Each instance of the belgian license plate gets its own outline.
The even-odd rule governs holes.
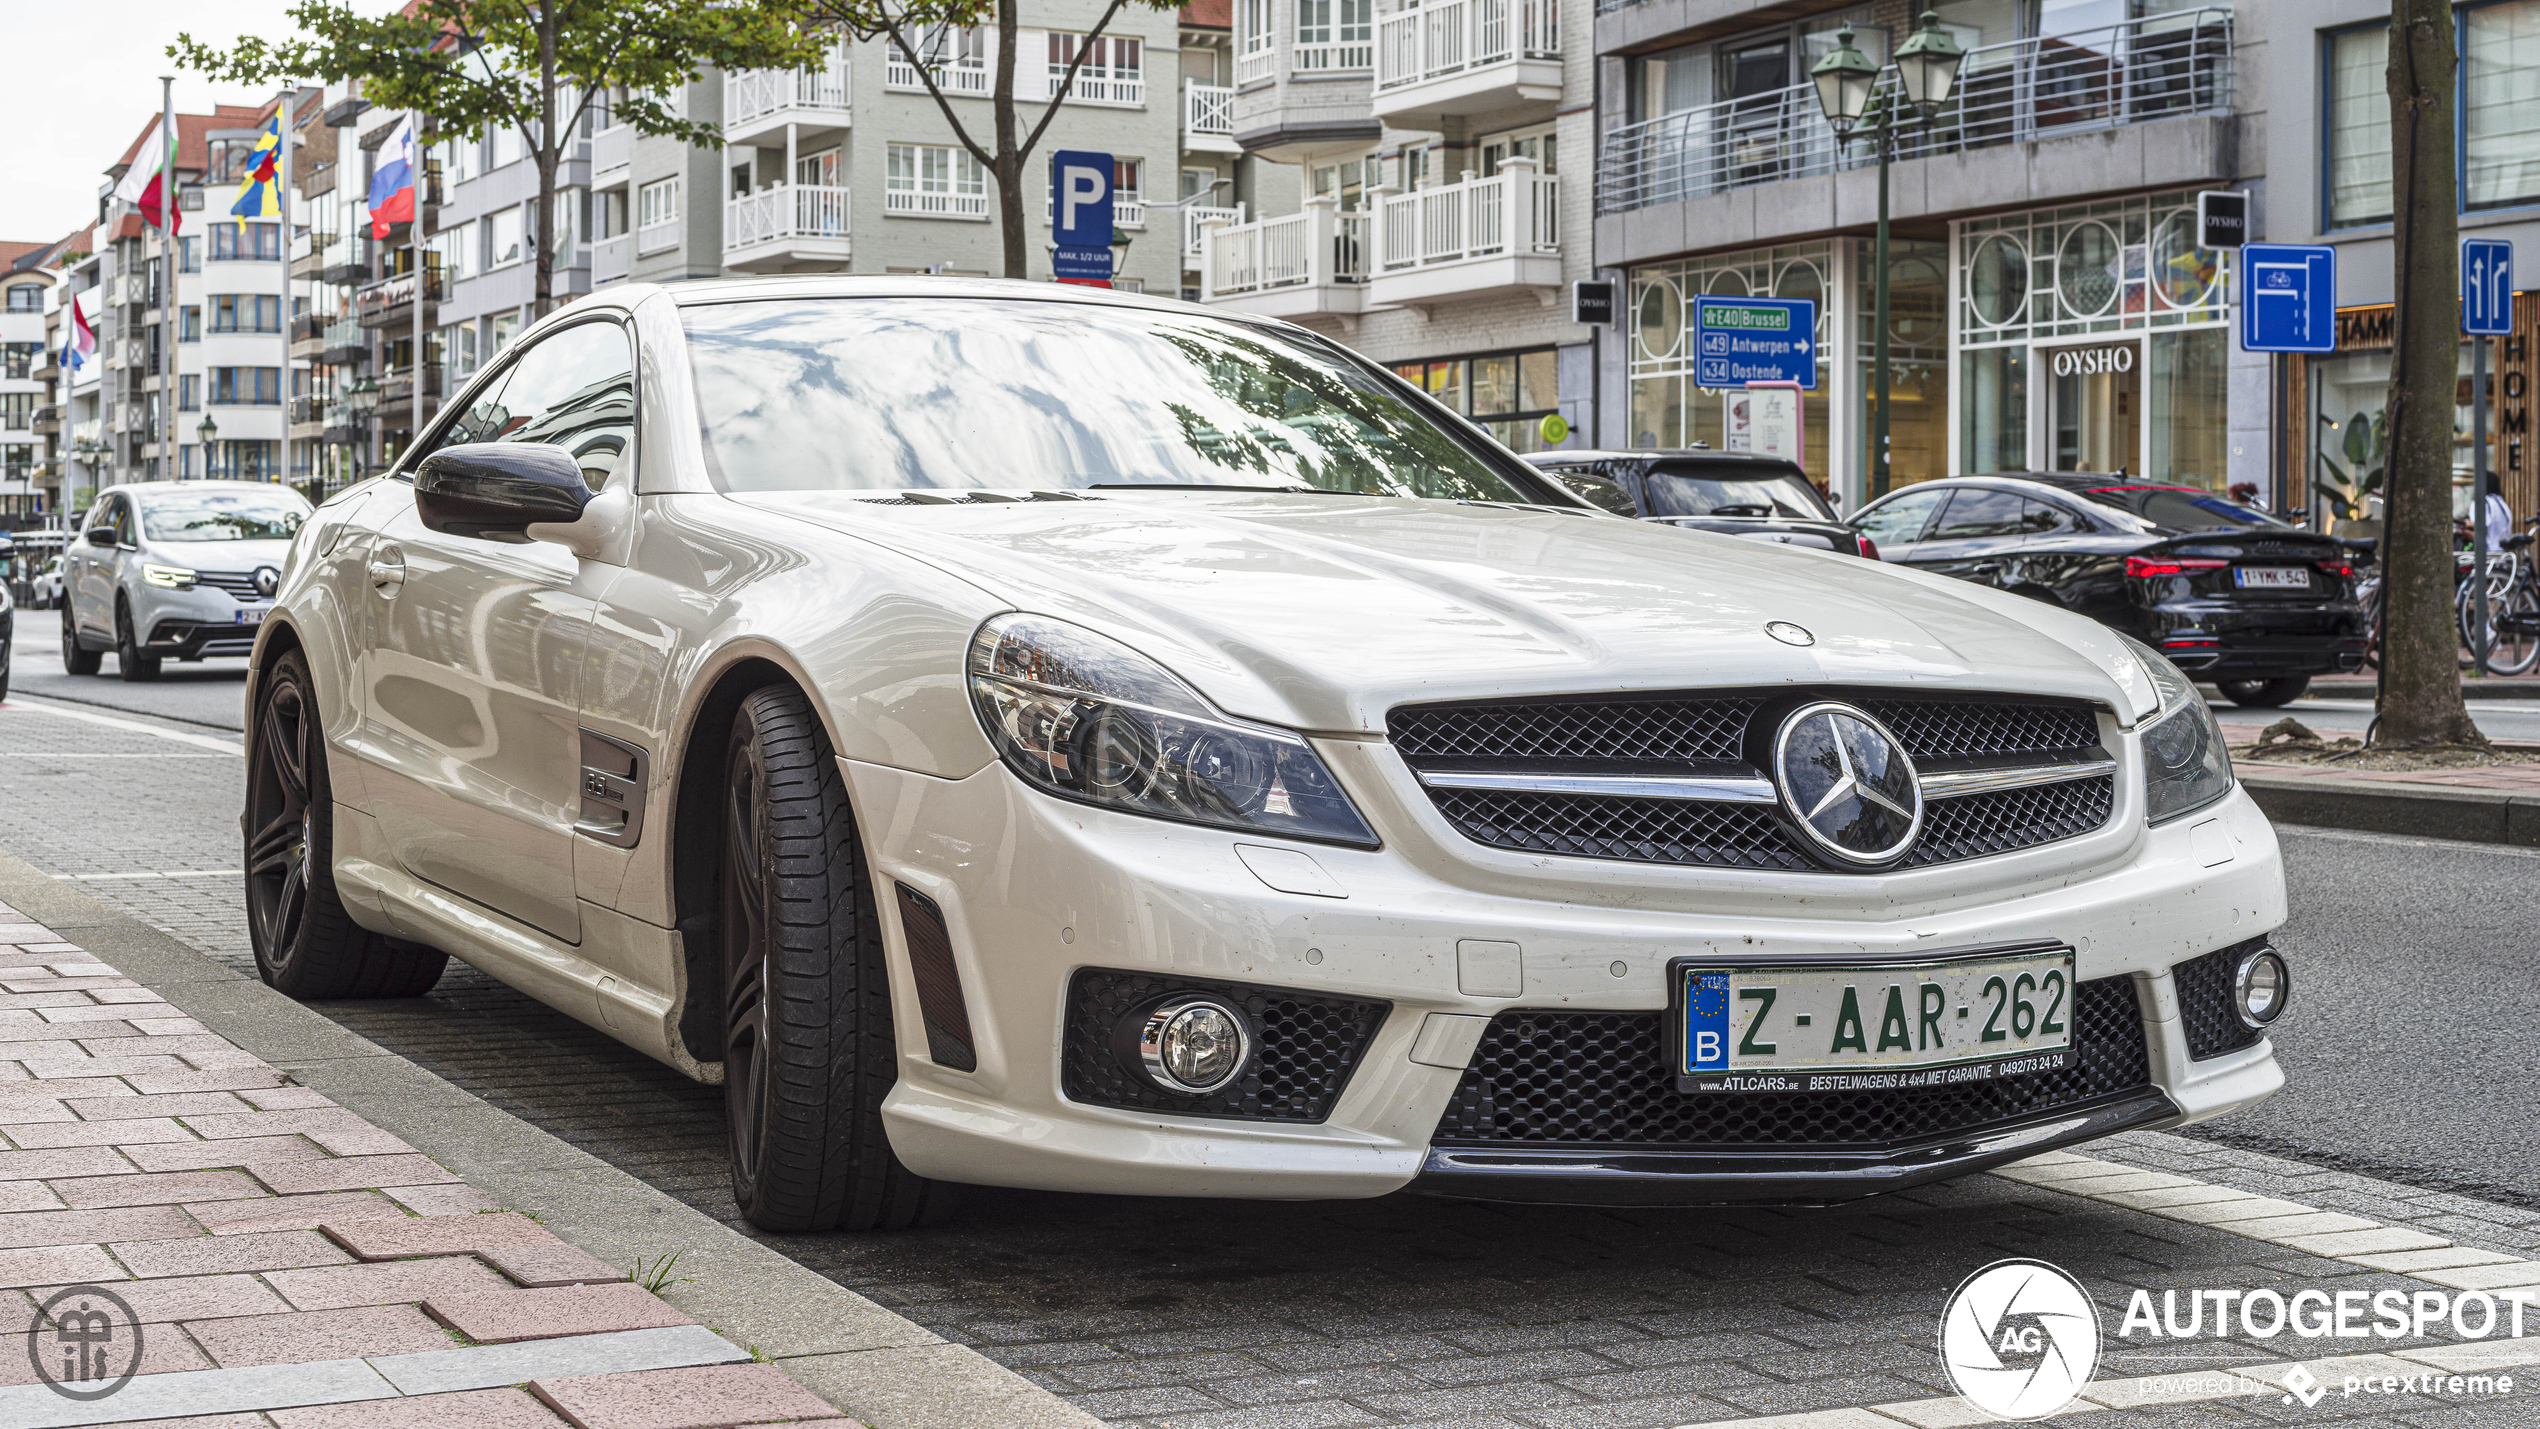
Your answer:
[[[2308,573],[2299,567],[2258,567],[2242,566],[2234,569],[2236,585],[2244,589],[2308,589],[2310,583]]]
[[[235,624],[243,626],[260,625],[267,614],[267,608],[257,608],[242,608],[235,613]]]
[[[1723,968],[1686,960],[1675,963],[1674,1004],[1682,1019],[1675,1071],[1680,1092],[1804,1092],[1917,1088],[2057,1071],[2072,1065],[2073,953],[2069,946],[2042,946],[1938,962],[1851,967],[1781,966]]]

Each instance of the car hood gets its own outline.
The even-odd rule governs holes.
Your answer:
[[[961,576],[1014,606],[1076,620],[1153,655],[1230,713],[1324,733],[1380,732],[1393,705],[1428,700],[1706,687],[1844,684],[2043,693],[2105,702],[2129,723],[2150,708],[2150,681],[2114,635],[2093,622],[2030,601],[1860,559],[1601,516],[1476,503],[1201,491],[1106,493],[1092,499],[886,504],[873,493],[755,492],[734,499],[890,547]],[[1765,632],[1769,621],[1803,626],[1814,643],[1796,647]]]
[[[283,567],[291,545],[287,540],[178,541],[152,540],[145,543],[145,554],[150,558],[168,560],[197,570],[230,573],[251,572],[261,566]]]

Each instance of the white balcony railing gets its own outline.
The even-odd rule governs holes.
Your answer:
[[[745,70],[725,77],[725,127],[732,128],[788,110],[808,109],[834,111],[848,109],[851,99],[851,75],[842,57],[834,56],[826,66],[796,70]]]
[[[1512,160],[1498,173],[1487,178],[1469,177],[1456,184],[1404,194],[1380,193],[1375,209],[1379,275],[1478,258],[1501,256],[1554,255],[1558,253],[1559,178],[1536,173],[1532,160]]]
[[[1519,58],[1558,58],[1561,49],[1556,0],[1440,0],[1381,19],[1376,50],[1376,89],[1379,93]]]
[[[1364,284],[1368,275],[1368,214],[1338,212],[1328,200],[1314,200],[1300,214],[1223,227],[1209,226],[1203,268],[1206,296],[1213,299],[1290,287]]]
[[[993,91],[993,73],[984,60],[965,60],[953,64],[930,67],[937,88],[947,95],[987,96]],[[925,93],[926,84],[917,67],[909,63],[905,56],[894,54],[886,59],[885,84],[888,89]]]
[[[802,239],[846,239],[851,232],[849,190],[842,186],[783,185],[736,197],[727,203],[724,239],[727,254],[759,245]]]
[[[1232,87],[1204,85],[1193,82],[1186,84],[1184,92],[1183,129],[1185,133],[1195,135],[1232,136],[1234,91]]]
[[[680,221],[674,217],[635,229],[635,252],[639,257],[675,248],[680,242]]]
[[[1267,46],[1239,54],[1235,61],[1235,82],[1239,86],[1270,79],[1275,74],[1276,50]]]
[[[991,196],[984,192],[964,193],[936,190],[886,187],[884,212],[889,215],[985,221],[990,215]]]
[[[1364,71],[1373,67],[1375,46],[1371,38],[1351,38],[1337,42],[1294,45],[1291,50],[1291,70],[1299,74],[1319,74]]]
[[[590,246],[593,283],[595,287],[626,280],[631,270],[631,234],[621,233],[610,237],[594,240]]]
[[[1210,207],[1186,206],[1181,210],[1183,235],[1182,253],[1185,258],[1198,258],[1204,254],[1207,225],[1214,223],[1237,225],[1243,224],[1244,206],[1238,205],[1232,207]]]
[[[1907,124],[1896,132],[1897,158],[1934,156],[2194,114],[2226,114],[2232,109],[2233,16],[2228,9],[2178,10],[2094,29],[1978,47],[1967,52],[1950,100],[1930,125]],[[1876,164],[1875,142],[1839,143],[1823,115],[1814,85],[1802,85],[1667,115],[1612,130],[1603,140],[1597,188],[1599,212],[1614,213],[1772,182]],[[1881,76],[1872,104],[1900,103],[1892,69]]]
[[[596,178],[629,168],[635,131],[632,125],[621,123],[600,131],[593,136],[591,147],[591,167]]]
[[[1143,107],[1145,100],[1143,76],[1095,75],[1081,68],[1067,90],[1066,101],[1127,107]],[[1049,92],[1056,93],[1066,78],[1068,65],[1052,64],[1048,66],[1047,82]]]

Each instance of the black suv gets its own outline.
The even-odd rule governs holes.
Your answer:
[[[1779,458],[1697,448],[1672,450],[1544,452],[1524,458],[1567,490],[1602,510],[1664,524],[1877,558],[1875,545],[1843,522],[1796,464]]]

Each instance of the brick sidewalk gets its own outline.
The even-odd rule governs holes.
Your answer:
[[[508,1211],[400,1141],[250,1055],[24,915],[0,904],[0,1330],[30,1352],[0,1351],[0,1423],[15,1429],[142,1422],[224,1429],[562,1429],[700,1429],[799,1421],[846,1422],[829,1403],[526,1217]],[[104,1362],[130,1383],[93,1401],[42,1384],[31,1355],[69,1353],[61,1317],[102,1302],[74,1294],[48,1319],[40,1308],[70,1285],[93,1286],[122,1301],[139,1327],[137,1363],[121,1323]]]

